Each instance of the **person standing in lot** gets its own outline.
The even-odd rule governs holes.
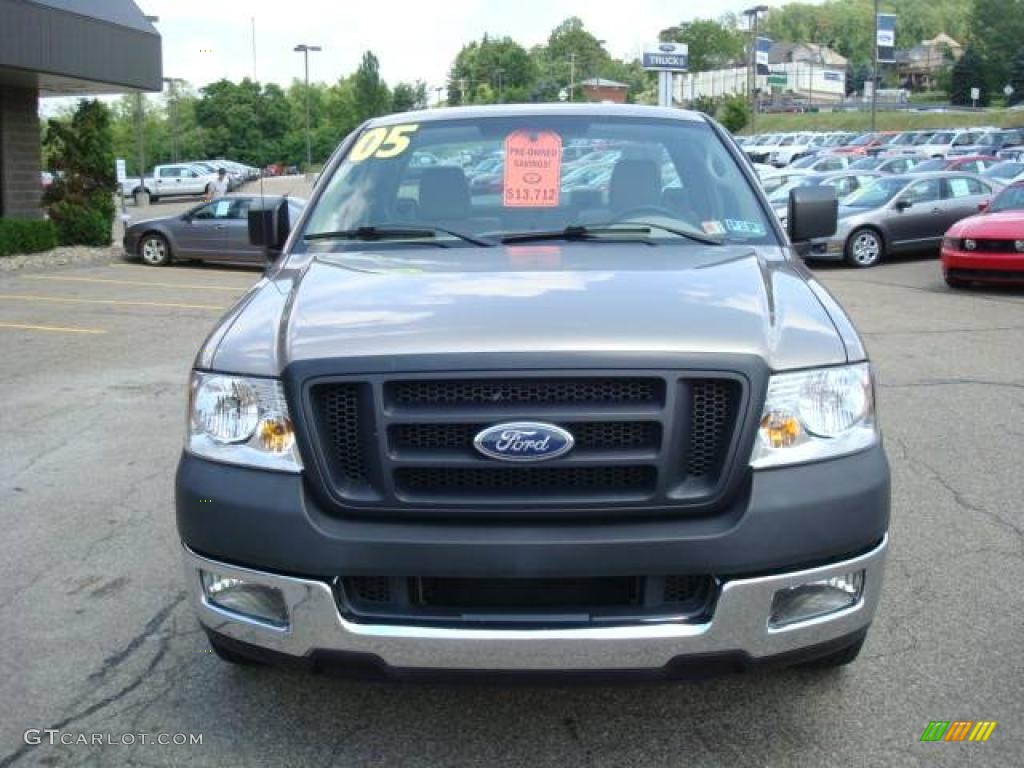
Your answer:
[[[217,177],[212,183],[213,188],[211,198],[214,199],[223,197],[229,192],[229,186],[226,171],[224,168],[219,168],[218,171]]]

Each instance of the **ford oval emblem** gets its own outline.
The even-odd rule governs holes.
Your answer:
[[[674,52],[676,49],[676,45],[669,43],[664,43],[659,46],[659,50],[663,52]]]
[[[549,460],[562,456],[574,447],[574,438],[568,431],[552,424],[533,422],[515,422],[495,425],[487,428],[478,433],[474,439],[474,447],[485,456],[503,461],[516,462],[537,462]]]
[[[529,184],[536,184],[540,182],[542,178],[541,174],[534,172],[526,172],[522,177],[525,182]]]

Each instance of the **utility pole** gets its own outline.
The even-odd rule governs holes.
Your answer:
[[[311,131],[310,108],[309,77],[309,53],[322,51],[322,47],[303,44],[300,44],[294,47],[294,52],[302,52],[304,56],[305,82],[305,111],[306,133],[306,173],[310,172],[311,164]]]
[[[874,54],[873,58],[874,62],[872,72],[872,90],[871,113],[871,128],[874,132],[877,127],[877,102],[878,80],[879,61],[878,48],[878,26],[879,0],[874,0],[873,6],[874,12],[874,39],[873,44]]]
[[[759,18],[762,13],[766,13],[770,9],[765,5],[759,5],[744,10],[741,14],[747,17],[749,30],[751,35],[749,57],[750,77],[749,84],[749,96],[751,104],[751,133],[756,132],[756,118],[758,109],[757,88],[757,47]]]
[[[172,126],[172,161],[177,164],[180,158],[179,155],[180,142],[177,110],[178,106],[177,101],[177,86],[187,82],[181,78],[168,78],[166,77],[161,79],[169,86],[169,100],[170,114]]]
[[[569,54],[570,72],[569,95],[568,99],[571,103],[574,99],[575,79],[575,65],[576,55],[574,51]]]
[[[144,105],[142,91],[136,91],[135,96],[135,121],[137,161],[140,185],[140,190],[145,190],[145,167],[144,144],[144,117],[143,113]],[[159,16],[144,16],[145,20],[150,23],[155,23],[159,22]]]

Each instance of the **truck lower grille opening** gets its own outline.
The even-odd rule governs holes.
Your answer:
[[[342,613],[356,620],[389,624],[439,624],[453,626],[471,624],[501,624],[521,626],[603,625],[661,619],[674,621],[705,620],[711,615],[716,593],[716,581],[708,575],[535,578],[476,578],[377,576],[342,577],[338,580],[337,601]]]
[[[620,493],[642,494],[653,492],[657,478],[656,468],[644,466],[626,467],[580,467],[422,468],[402,468],[395,471],[396,483],[400,493],[412,496],[421,495],[448,495],[462,493],[473,495],[499,493],[505,496],[529,497],[533,495],[550,496],[573,496],[593,494]]]

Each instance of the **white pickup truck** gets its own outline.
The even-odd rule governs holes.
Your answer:
[[[164,196],[212,194],[216,173],[210,173],[200,167],[189,164],[169,164],[156,166],[151,174],[147,174],[142,180],[138,176],[127,178],[122,184],[123,194],[128,197],[134,197],[137,202],[143,193],[148,194],[150,201],[155,201]]]

